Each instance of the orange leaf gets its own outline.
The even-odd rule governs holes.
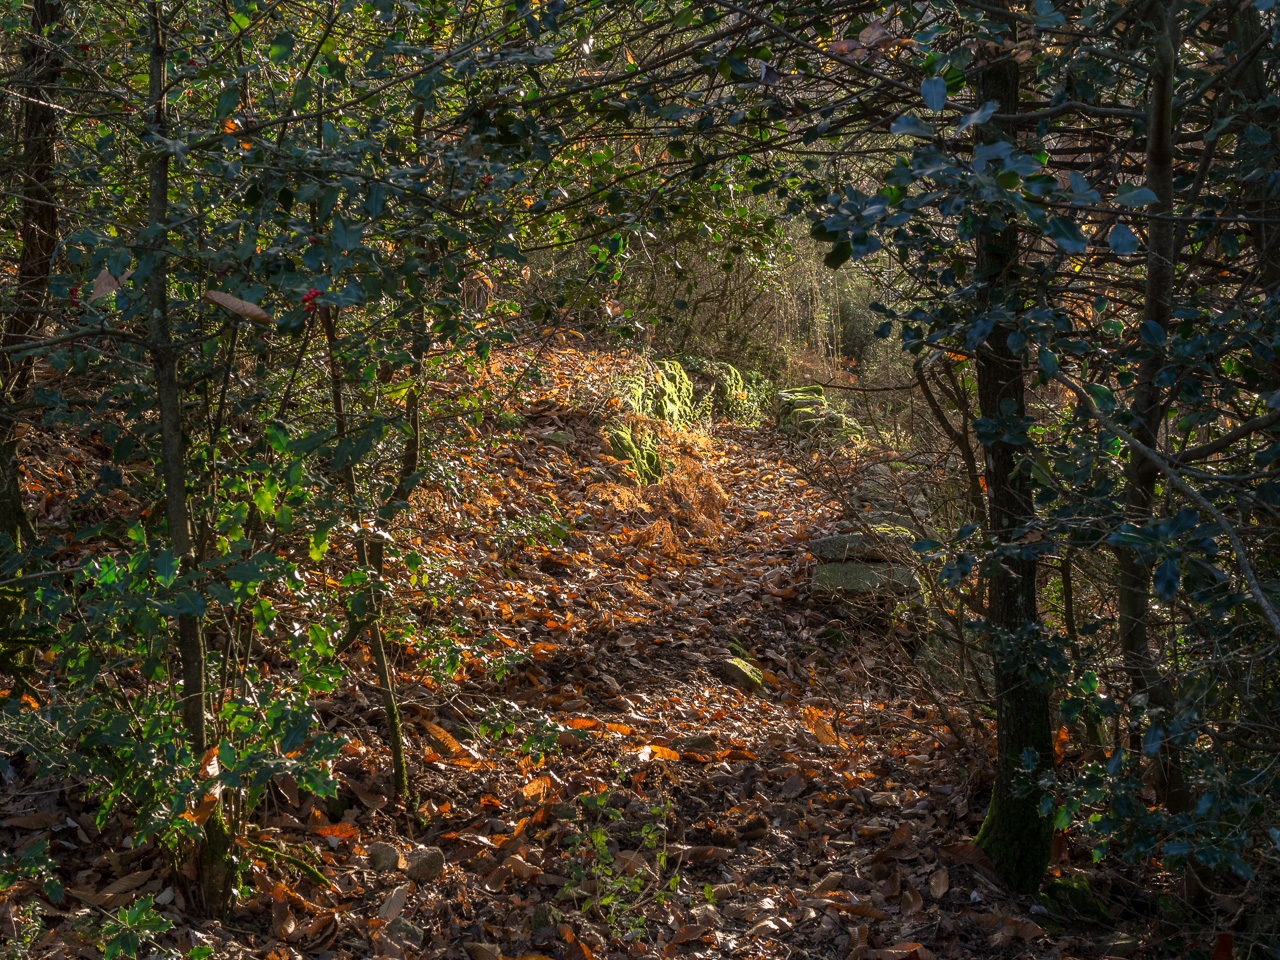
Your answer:
[[[658,745],[651,744],[639,747],[639,757],[642,762],[652,759],[659,759],[671,761],[678,761],[680,757],[679,753],[666,747]]]
[[[547,793],[551,786],[551,780],[547,777],[540,777],[533,780],[521,788],[521,793],[527,798],[531,800],[539,800]]]
[[[352,840],[358,837],[359,833],[358,828],[353,824],[344,822],[314,828],[314,832],[320,835],[345,840]]]
[[[430,721],[424,720],[420,721],[430,737],[443,748],[447,750],[451,755],[456,756],[464,752],[463,748],[454,737],[441,727]]]
[[[190,820],[201,826],[205,824],[218,804],[218,797],[211,793],[205,795],[199,804],[192,810],[183,813],[181,817]]]
[[[1061,764],[1065,757],[1065,751],[1068,743],[1069,735],[1066,726],[1061,726],[1058,730],[1054,738],[1054,752],[1055,764]]]
[[[595,718],[575,718],[568,721],[567,726],[571,729],[576,729],[589,730],[599,726],[601,722]]]
[[[218,746],[216,745],[207,750],[200,761],[198,775],[202,778],[216,776],[220,770],[220,766],[217,759]]]

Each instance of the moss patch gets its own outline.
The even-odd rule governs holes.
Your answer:
[[[656,442],[651,434],[637,432],[634,426],[622,426],[609,432],[609,439],[613,455],[618,459],[630,461],[641,485],[656,483],[663,476],[663,465],[656,448]]]

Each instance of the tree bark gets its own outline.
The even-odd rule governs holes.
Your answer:
[[[986,852],[1007,885],[1020,893],[1038,890],[1050,857],[1053,818],[1040,812],[1044,791],[1028,782],[1053,763],[1048,687],[1031,679],[1025,663],[1026,640],[1038,630],[1035,556],[1014,552],[988,580],[987,627],[994,645],[994,672],[997,715],[997,762],[990,806],[976,842]],[[1017,227],[1009,226],[998,232],[983,232],[977,238],[977,269],[986,286],[984,309],[1002,312],[1007,319],[996,324],[979,352],[976,365],[979,408],[985,420],[1019,420],[1027,415],[1022,363],[1009,347],[1010,321],[1023,308],[1018,288],[1019,250]],[[1012,544],[1035,516],[1030,472],[1018,469],[1018,448],[1003,439],[984,444],[989,538],[999,545]],[[977,83],[978,102],[994,101],[1000,114],[1010,116],[1018,113],[1018,64],[1007,58],[981,70]],[[1016,122],[993,124],[979,134],[986,139],[1014,141]],[[1023,767],[1030,750],[1038,759],[1029,774]]]
[[[56,36],[64,12],[61,3],[33,0],[29,37],[22,50],[20,75],[24,89],[23,147],[18,174],[22,200],[21,243],[13,308],[6,317],[0,341],[8,349],[22,344],[37,327],[45,305],[59,225],[58,210],[53,201],[57,115],[53,105],[54,89],[62,68]],[[9,408],[29,382],[33,356],[15,358],[11,351],[0,353],[0,552],[22,557],[34,543],[35,533],[23,503],[17,442],[17,420]],[[0,669],[20,679],[30,671],[34,651],[17,626],[26,610],[21,588],[0,588]],[[6,570],[6,577],[21,573],[21,566]]]
[[[356,538],[357,562],[371,578],[370,585],[362,591],[359,599],[365,609],[349,611],[351,628],[341,647],[350,646],[367,628],[370,648],[379,680],[386,717],[388,740],[392,761],[393,790],[397,797],[408,798],[409,788],[402,725],[395,688],[380,623],[381,595],[372,583],[380,578],[383,568],[384,556],[382,543],[375,539],[371,542],[362,532]],[[336,321],[331,307],[321,307],[321,325],[326,337],[328,351],[331,399],[338,436],[346,436],[349,429],[342,388],[342,374],[338,355]],[[350,505],[350,516],[358,527],[361,521],[357,487],[354,469],[349,462],[338,471]],[[416,391],[411,391],[414,434],[407,445],[405,463],[411,455],[415,471],[420,443]],[[404,488],[407,475],[403,471],[396,493]]]
[[[1171,215],[1174,209],[1173,164],[1173,96],[1180,32],[1178,2],[1171,2],[1159,10],[1154,62],[1150,74],[1145,167],[1146,184],[1158,198],[1150,207],[1143,321],[1167,331],[1171,320],[1177,255],[1177,230]],[[1151,566],[1136,549],[1117,546],[1119,638],[1132,693],[1146,695],[1151,707],[1166,711],[1174,707],[1174,691],[1159,670],[1149,638]],[[1161,350],[1153,347],[1139,365],[1132,398],[1133,436],[1152,449],[1157,447],[1160,422],[1164,414],[1165,394],[1156,381],[1166,361]],[[1145,526],[1152,517],[1158,472],[1153,464],[1137,450],[1131,450],[1126,472],[1124,519],[1135,527]],[[1155,758],[1156,790],[1161,802],[1176,813],[1188,809],[1191,801],[1181,773],[1176,750],[1166,744]]]
[[[189,571],[195,563],[190,524],[177,349],[173,341],[168,308],[167,231],[169,178],[169,154],[160,152],[150,160],[148,170],[148,257],[151,263],[145,290],[149,344],[156,384],[161,440],[161,467],[169,545],[182,570]],[[183,682],[181,710],[190,750],[198,759],[209,749],[206,719],[206,657],[200,619],[190,612],[177,615],[179,661]],[[215,809],[204,825],[204,839],[198,848],[202,891],[208,912],[219,915],[225,912],[234,886],[235,868],[230,856],[231,837],[219,809]],[[168,126],[163,103],[167,55],[159,0],[150,0],[147,7],[151,39],[149,62],[149,101],[152,107],[151,130],[163,137]]]

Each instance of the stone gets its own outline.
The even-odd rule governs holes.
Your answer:
[[[1112,917],[1106,906],[1098,897],[1084,874],[1076,874],[1053,879],[1044,886],[1040,901],[1055,915],[1077,916],[1106,923],[1111,921]]]
[[[885,563],[842,562],[822,564],[815,569],[811,589],[820,594],[851,597],[866,597],[870,595],[904,595],[919,592],[920,586],[913,571],[906,567]]]
[[[367,859],[369,867],[375,871],[384,873],[399,869],[401,862],[401,854],[397,847],[391,844],[382,842],[376,842],[369,845],[367,849]]]
[[[549,928],[553,929],[564,920],[562,913],[553,905],[547,902],[543,902],[534,907],[530,923],[533,932],[545,930]]]
[[[423,929],[402,917],[397,917],[388,923],[383,932],[384,937],[402,945],[410,947],[416,950],[421,950],[425,939],[425,933]]]
[[[659,375],[653,386],[652,413],[656,418],[677,425],[689,424],[694,418],[693,406],[694,394],[693,385],[687,373],[676,360],[658,361]]]
[[[763,676],[760,670],[740,658],[734,657],[720,661],[721,672],[729,682],[749,692],[753,692],[759,689],[763,682]]]
[[[444,854],[439,847],[428,847],[422,850],[414,852],[409,859],[407,874],[410,879],[419,884],[429,883],[439,879],[443,876],[445,864]]]
[[[656,447],[656,442],[652,434],[647,432],[639,433],[632,427],[623,426],[609,433],[612,454],[617,459],[630,461],[641,485],[656,483],[663,476],[663,464]]]
[[[462,945],[471,960],[502,960],[502,951],[497,945],[478,942],[467,942]]]
[[[904,531],[900,534],[890,528],[882,536],[879,530],[870,533],[854,532],[834,535],[811,541],[808,545],[808,550],[815,557],[825,562],[862,561],[884,561],[902,558],[909,553],[911,539]]]

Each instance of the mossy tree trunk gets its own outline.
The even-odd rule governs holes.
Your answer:
[[[1038,629],[1035,556],[1013,550],[988,578],[987,626],[994,646],[995,692],[997,715],[997,763],[990,807],[976,842],[988,855],[1006,884],[1020,893],[1038,890],[1048,863],[1053,835],[1052,818],[1040,812],[1044,792],[1032,782],[1053,759],[1048,687],[1033,680],[1025,658],[1029,640]],[[1009,336],[1023,307],[1019,278],[1019,244],[1017,227],[1008,226],[996,232],[983,232],[977,238],[977,276],[986,286],[984,309],[996,314],[997,322],[979,352],[976,366],[979,409],[984,420],[1015,428],[1027,415],[1022,361],[1009,349]],[[991,539],[999,545],[1014,544],[1035,517],[1030,471],[1019,470],[1019,447],[1007,440],[1008,430],[990,431],[1001,438],[984,443],[988,527]],[[1002,58],[979,69],[977,101],[996,103],[998,113],[1010,117],[1018,111],[1019,68],[1012,58]],[[989,140],[1015,140],[1016,122],[997,122],[986,127],[979,136]],[[1035,770],[1026,771],[1024,757],[1037,756]]]

